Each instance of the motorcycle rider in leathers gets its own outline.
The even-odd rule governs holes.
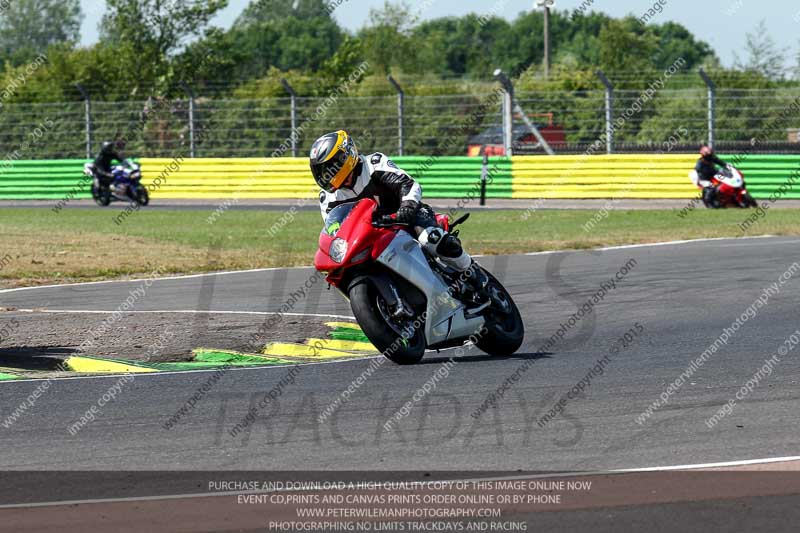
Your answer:
[[[121,154],[126,144],[121,140],[103,142],[99,153],[90,167],[94,176],[98,179],[99,183],[101,189],[105,190],[109,189],[114,180],[113,169],[113,161],[123,162],[125,157]]]
[[[693,182],[698,186],[703,188],[702,194],[703,202],[707,205],[713,202],[716,193],[716,189],[711,181],[718,172],[717,166],[724,168],[727,164],[718,157],[712,147],[704,143],[700,149],[699,153],[700,157],[697,162],[692,177]]]
[[[395,213],[397,222],[409,225],[409,230],[418,240],[425,249],[454,269],[465,274],[465,278],[473,288],[480,292],[485,288],[489,280],[480,267],[472,268],[473,260],[464,250],[459,239],[439,226],[433,209],[422,202],[422,188],[413,178],[382,153],[375,153],[365,156],[359,154],[354,142],[345,130],[340,130],[322,136],[313,144],[310,154],[310,165],[315,181],[322,190],[319,196],[321,213],[324,220],[329,211],[339,205],[371,197],[378,202],[378,213],[383,216]]]

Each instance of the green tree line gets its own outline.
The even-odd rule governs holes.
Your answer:
[[[197,120],[207,155],[259,154],[272,151],[290,134],[284,77],[302,97],[301,120],[309,115],[363,64],[369,67],[326,114],[325,125],[334,123],[353,128],[377,146],[395,146],[393,88],[385,79],[390,73],[403,85],[408,96],[407,152],[434,152],[437,140],[458,128],[495,86],[491,73],[499,67],[512,76],[524,109],[531,114],[553,113],[571,142],[591,143],[603,129],[602,88],[595,71],[604,70],[619,90],[618,108],[622,109],[681,57],[681,73],[670,78],[669,86],[621,129],[617,139],[626,142],[658,142],[670,136],[681,122],[691,121],[693,141],[701,139],[706,94],[696,71],[701,66],[713,73],[719,87],[731,98],[720,102],[720,139],[739,140],[780,112],[790,100],[796,86],[779,67],[782,55],[763,28],[749,37],[736,69],[723,69],[711,47],[676,22],[643,25],[633,16],[617,19],[601,13],[555,10],[551,17],[553,65],[550,79],[543,78],[543,14],[531,9],[511,19],[477,14],[420,21],[410,5],[397,1],[372,10],[368,22],[354,33],[341,28],[324,0],[258,0],[251,2],[228,30],[210,24],[228,0],[107,0],[97,44],[79,46],[81,13],[79,0],[16,0],[0,15],[0,140],[0,146],[8,152],[30,127],[50,118],[64,125],[51,150],[56,155],[80,154],[82,105],[77,83],[89,91],[99,116],[94,125],[97,138],[109,137],[146,122],[133,146],[144,153],[160,153],[185,144],[187,136],[184,82],[198,95]],[[471,136],[499,122],[499,113],[474,121]],[[299,140],[304,149],[318,132],[311,127]],[[446,105],[434,106],[424,96],[442,97]],[[761,90],[770,90],[769,99],[749,98]],[[41,56],[47,60],[32,71],[31,66]],[[467,139],[452,152],[463,153]]]

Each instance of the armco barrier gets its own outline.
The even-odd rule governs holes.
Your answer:
[[[37,199],[61,199],[69,197],[73,199],[90,198],[90,182],[84,179],[83,172],[83,166],[86,161],[82,159],[71,160],[34,160],[4,161],[0,162],[0,199],[18,199],[22,200]]]
[[[144,183],[149,186],[153,198],[176,199],[180,198],[201,199],[238,197],[245,199],[296,198],[317,198],[319,192],[310,173],[307,158],[239,158],[195,159],[145,158],[141,160]],[[482,159],[477,157],[439,157],[410,156],[393,158],[397,165],[419,179],[426,196],[433,198],[460,198],[480,189],[480,180],[482,169]],[[487,196],[491,198],[511,198],[511,182],[510,161],[502,158],[492,158],[490,165],[492,183],[487,189]]]
[[[513,198],[635,198],[654,199],[687,198],[696,196],[698,191],[689,180],[688,175],[697,160],[697,156],[681,154],[623,154],[619,155],[573,156],[512,156]],[[781,186],[788,190],[781,198],[800,198],[800,179],[795,176],[799,186],[794,190],[784,184],[792,185],[791,177],[800,171],[800,155],[748,155],[735,165],[744,173],[748,189],[756,199],[766,199]],[[730,162],[736,162],[735,155],[722,154],[721,159]]]
[[[489,163],[491,179],[486,191],[489,198],[691,198],[698,193],[687,177],[697,158],[691,155],[638,155],[560,156],[516,156],[512,158],[492,158]],[[149,185],[153,199],[204,198],[208,199],[243,198],[316,198],[318,192],[311,178],[306,158],[235,158],[201,159],[146,158],[141,160],[144,184]],[[40,199],[89,198],[89,185],[82,175],[83,159],[60,160],[0,161],[0,199]],[[428,198],[470,198],[479,194],[482,160],[478,157],[445,157],[407,156],[394,158],[397,164],[419,179]],[[782,198],[800,198],[800,185],[795,188],[794,180],[800,183],[800,155],[750,155],[736,165],[743,171],[750,191],[758,199],[766,199],[783,185]],[[735,155],[721,155],[724,160],[735,161]]]
[[[741,162],[736,163],[736,155],[723,155],[722,158],[735,164],[741,170],[744,175],[748,190],[754,198],[767,200],[774,193],[782,199],[800,199],[800,155],[753,155],[742,158]]]
[[[689,171],[693,168],[696,158],[690,155],[669,155],[638,154],[634,155],[558,156],[516,156],[512,158],[513,198],[691,198],[697,191],[688,178]]]

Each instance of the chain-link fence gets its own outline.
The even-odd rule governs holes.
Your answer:
[[[104,101],[4,105],[0,118],[0,152],[7,159],[80,158],[97,151],[102,141],[123,137],[127,142],[127,153],[136,156],[170,156],[178,152],[185,157],[248,157],[304,155],[318,136],[334,129],[348,129],[364,151],[378,150],[397,155],[401,150],[408,155],[474,155],[491,149],[494,154],[506,153],[502,97],[486,92],[478,94],[419,96],[365,96],[227,99],[205,97],[114,102]],[[800,153],[796,132],[800,127],[800,91],[796,88],[766,89],[717,89],[712,96],[706,88],[689,87],[676,89],[663,88],[644,98],[644,90],[560,90],[520,91],[515,94],[515,110],[511,137],[514,154],[545,153],[520,112],[538,128],[555,153],[578,153],[600,146],[595,152],[648,152],[667,148],[672,152],[695,151],[698,143],[712,137],[718,149],[729,151],[747,146],[752,152]]]

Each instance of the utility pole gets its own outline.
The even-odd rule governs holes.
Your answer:
[[[549,74],[551,62],[550,31],[550,10],[555,4],[555,0],[536,0],[537,6],[543,8],[544,12],[544,75],[546,79],[549,79]]]

